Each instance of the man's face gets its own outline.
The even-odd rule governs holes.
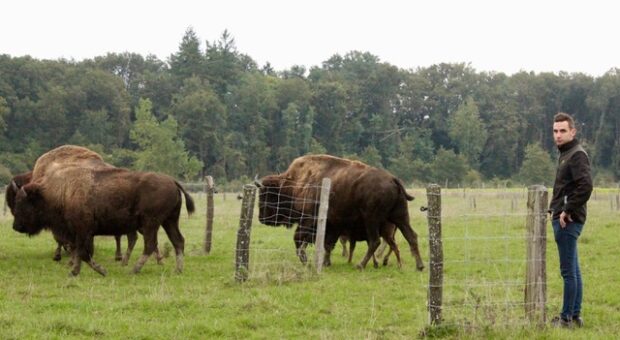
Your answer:
[[[569,121],[562,121],[560,122],[554,122],[553,126],[553,130],[554,140],[557,146],[560,146],[572,141],[576,134],[576,129],[569,127]]]

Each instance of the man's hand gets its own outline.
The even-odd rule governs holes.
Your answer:
[[[567,212],[562,211],[559,218],[561,228],[566,228],[567,224],[570,222],[572,222],[572,218],[571,218],[570,214],[566,213]]]

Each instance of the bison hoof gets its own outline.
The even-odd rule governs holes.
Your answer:
[[[115,255],[115,261],[122,261],[123,257],[122,259],[122,256],[117,255],[116,257]]]
[[[375,269],[379,268],[379,266],[377,262],[375,262],[374,261],[373,266]]]
[[[423,271],[424,267],[425,269],[424,265],[421,265],[417,266],[417,268],[418,271]]]
[[[60,254],[56,254],[53,258],[54,259],[52,260],[57,262],[61,260],[61,256]]]
[[[357,263],[356,268],[361,271],[364,270],[365,266],[361,265],[363,264],[358,264]]]

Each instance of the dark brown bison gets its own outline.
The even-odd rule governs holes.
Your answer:
[[[5,200],[12,214],[14,214],[15,201],[17,193],[22,186],[31,182],[32,172],[29,172],[17,175],[12,179],[11,184],[6,187],[5,194]],[[122,260],[123,265],[126,265],[137,239],[137,234],[127,234],[128,242],[128,247],[126,253],[123,255],[121,251],[121,235],[115,235],[116,247],[115,256],[115,260],[120,261]],[[71,248],[70,244],[66,241],[61,240],[58,235],[52,234],[57,244],[57,246],[54,252],[53,261],[60,261],[62,257],[62,249],[64,248],[67,250]]]
[[[72,145],[63,145],[47,152],[40,156],[35,163],[33,171],[15,176],[11,184],[6,189],[6,200],[12,213],[15,202],[15,196],[19,188],[33,180],[36,180],[47,175],[52,175],[59,169],[72,166],[78,166],[87,167],[95,169],[108,168],[114,168],[111,164],[105,163],[102,157],[97,153],[89,149],[83,147]],[[122,262],[123,265],[127,265],[130,256],[137,239],[137,232],[127,234],[128,244],[127,250],[124,256],[121,252],[121,235],[115,235],[116,246],[115,259]],[[54,235],[57,245],[53,260],[60,261],[62,247],[71,248],[67,241],[62,241],[58,235]],[[156,251],[158,262],[161,262],[161,256],[158,250]]]
[[[298,255],[304,264],[306,260],[305,247],[309,238],[313,238],[316,231],[316,218],[308,218],[316,215],[318,202],[311,198],[318,197],[319,186],[323,178],[331,178],[331,183],[325,241],[326,255],[325,264],[330,265],[329,255],[340,235],[365,233],[368,244],[368,251],[357,267],[364,268],[379,245],[382,226],[392,223],[399,229],[409,244],[419,270],[424,268],[418,249],[417,235],[410,226],[407,201],[414,200],[405,190],[400,180],[386,171],[362,163],[326,155],[309,155],[296,158],[283,174],[265,176],[256,184],[260,187],[259,200],[259,221],[267,225],[283,225],[289,227],[298,224],[294,238]]]
[[[63,239],[70,241],[74,248],[73,275],[79,275],[82,259],[100,274],[105,275],[105,270],[93,261],[93,236],[98,235],[113,235],[134,233],[138,230],[142,231],[144,238],[144,251],[142,256],[137,262],[133,271],[137,273],[157,247],[157,232],[161,224],[175,249],[177,271],[182,273],[183,265],[184,239],[179,229],[178,224],[182,202],[181,194],[185,195],[186,207],[190,215],[194,210],[194,204],[191,197],[177,181],[167,175],[145,172],[137,172],[116,168],[105,168],[97,169],[75,166],[63,168],[21,187],[16,196],[13,228],[19,232],[33,235],[48,227]]]

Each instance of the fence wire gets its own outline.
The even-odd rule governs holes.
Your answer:
[[[322,185],[287,181],[286,185],[274,187],[267,186],[258,190],[253,220],[251,239],[248,250],[250,255],[248,279],[281,282],[301,280],[314,276],[316,267],[315,258],[317,229]],[[300,250],[305,251],[306,266],[302,264],[293,238],[296,233],[300,236]]]
[[[486,192],[478,190],[474,192],[448,190],[441,193],[441,210],[443,253],[443,306],[427,306],[442,308],[442,324],[463,327],[473,327],[525,325],[529,323],[524,314],[524,291],[526,287],[525,276],[528,261],[526,243],[527,191],[505,192]],[[546,261],[540,258],[529,261]]]

